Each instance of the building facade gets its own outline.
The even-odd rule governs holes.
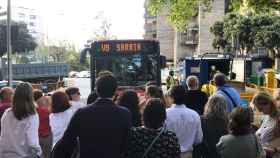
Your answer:
[[[44,33],[43,23],[43,19],[42,17],[37,10],[31,8],[27,8],[27,7],[13,5],[11,8],[12,13],[11,11],[12,18],[11,16],[12,21],[18,22],[21,23],[25,23],[29,32],[35,39],[37,43],[43,43],[45,34]],[[5,12],[6,10],[6,8],[2,6],[1,12]],[[0,20],[5,20],[6,18],[6,16],[2,16],[1,15]]]
[[[185,31],[186,32],[178,32],[174,30],[167,20],[168,10],[164,9],[159,15],[155,16],[150,16],[147,9],[147,0],[146,0],[145,9],[145,30],[144,39],[154,39],[160,41],[161,55],[166,56],[167,60],[172,61],[176,64],[179,60],[189,56],[197,55],[210,52],[216,52],[212,46],[213,36],[210,32],[210,27],[217,21],[222,20],[226,12],[228,4],[228,0],[213,0],[211,11],[205,11],[203,6],[199,6],[199,12],[198,16],[191,19],[189,24]]]
[[[211,11],[209,12],[204,10],[204,7],[202,6],[199,7],[198,23],[199,25],[199,36],[198,49],[197,53],[200,54],[211,52],[215,52],[218,50],[215,50],[212,46],[212,44],[214,37],[210,32],[210,27],[213,26],[216,21],[222,21],[226,13],[227,7],[227,0],[213,0],[212,5]]]

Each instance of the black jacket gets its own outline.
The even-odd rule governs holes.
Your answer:
[[[207,94],[199,90],[188,90],[186,93],[185,101],[185,105],[189,108],[194,110],[195,111],[200,115],[203,115],[204,111],[204,107],[207,102],[208,98]]]
[[[80,142],[80,158],[120,158],[122,153],[126,150],[126,142],[128,131],[131,126],[131,116],[130,112],[126,109],[118,106],[113,103],[110,99],[99,99],[94,103],[85,108],[79,110],[75,113],[70,122],[68,127],[65,132],[64,135],[57,146],[55,153],[55,157],[64,158],[69,158],[72,153],[75,147],[76,141],[77,136]]]

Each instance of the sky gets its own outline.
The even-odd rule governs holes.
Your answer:
[[[97,15],[103,14],[103,18],[105,18],[112,24],[111,29],[111,34],[116,36],[119,39],[141,39],[143,35],[144,31],[144,0],[11,0],[13,4],[22,5],[38,10],[42,16],[44,20],[43,26],[46,33],[50,42],[67,40],[67,41],[75,44],[79,49],[84,46],[86,40],[93,36],[93,34],[100,26],[100,20],[95,19]]]

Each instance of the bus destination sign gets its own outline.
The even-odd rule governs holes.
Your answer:
[[[134,43],[101,43],[101,53],[118,52],[122,53],[131,52],[140,52],[141,50],[141,43],[137,43],[138,42]]]
[[[98,41],[94,42],[92,46],[93,54],[95,56],[101,56],[120,55],[124,55],[141,54],[145,53],[144,54],[148,53],[149,54],[158,50],[158,49],[157,45],[154,45],[158,42],[154,41],[136,40],[114,40],[110,41]]]

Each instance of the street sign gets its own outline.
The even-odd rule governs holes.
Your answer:
[[[6,16],[7,14],[7,12],[5,10],[4,12],[0,12],[0,18],[2,16]]]

